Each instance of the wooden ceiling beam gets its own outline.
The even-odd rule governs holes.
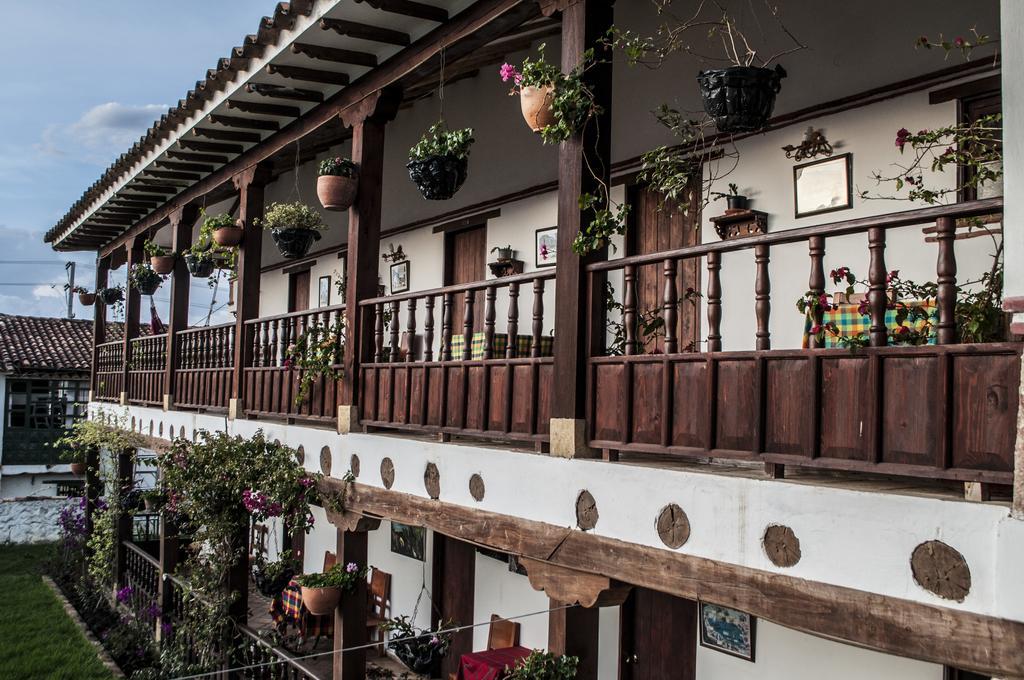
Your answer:
[[[196,153],[174,150],[170,150],[166,152],[167,157],[190,162],[220,164],[226,164],[229,160],[227,156],[213,155]]]
[[[322,103],[324,99],[323,93],[312,90],[286,87],[278,85],[255,83],[246,84],[246,92],[266,97],[318,103]]]
[[[292,54],[302,54],[312,59],[367,67],[375,67],[379,63],[376,55],[366,52],[302,43],[293,43],[290,47]]]
[[[327,18],[322,18],[319,24],[322,30],[332,30],[340,35],[404,47],[411,44],[411,37],[406,33],[389,29],[351,21]]]
[[[160,159],[154,162],[156,165],[171,170],[176,170],[188,172],[208,173],[215,171],[215,165],[210,165],[182,162],[177,162]]]
[[[258,143],[263,138],[259,133],[238,131],[234,130],[224,130],[212,128],[203,128],[197,127],[192,130],[193,135],[221,141],[252,143]]]
[[[112,206],[106,205],[97,212],[102,213],[109,213],[123,215],[137,215],[146,214],[151,211],[149,208],[137,207],[136,208]]]
[[[269,115],[293,118],[297,118],[301,115],[301,111],[298,107],[241,100],[227,100],[227,106],[229,109],[263,115]]]
[[[239,154],[243,153],[244,149],[241,145],[201,141],[193,139],[179,139],[178,142],[183,148],[195,151],[220,153]]]
[[[127,195],[123,195],[110,200],[110,204],[115,205],[121,205],[131,207],[135,206],[142,207],[156,207],[160,205],[161,201],[155,199],[153,200],[139,200]]]
[[[177,194],[181,189],[181,187],[165,184],[161,184],[154,180],[148,180],[144,178],[135,178],[134,182],[139,185],[142,185],[141,188],[149,192],[167,194]]]
[[[252,119],[216,114],[210,114],[210,122],[228,127],[272,131],[279,131],[280,125],[277,121],[257,119]]]
[[[446,9],[411,0],[356,0],[356,2],[364,2],[373,8],[387,12],[440,23],[448,21],[449,15]]]
[[[145,169],[142,174],[150,175],[159,179],[170,180],[197,181],[202,178],[199,174],[167,170],[168,171],[161,170]]]
[[[350,83],[350,79],[347,73],[293,66],[272,64],[267,64],[267,72],[272,75],[278,75],[284,78],[319,83],[346,86]]]

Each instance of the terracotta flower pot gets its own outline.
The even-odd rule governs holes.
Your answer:
[[[532,131],[539,132],[556,121],[552,107],[554,96],[554,86],[549,85],[542,87],[528,86],[521,89],[520,95],[522,114]]]
[[[335,211],[343,211],[351,207],[355,200],[358,183],[356,177],[349,177],[337,175],[322,175],[317,178],[317,196],[325,209]]]
[[[315,588],[308,588],[302,585],[301,590],[302,602],[311,614],[320,616],[331,614],[336,610],[341,598],[341,590],[337,587]]]
[[[71,473],[78,476],[83,476],[86,472],[86,464],[81,462],[74,462],[70,464]]]
[[[150,259],[151,266],[154,272],[160,275],[167,275],[173,272],[175,257],[174,255],[164,255],[162,256],[152,256]]]
[[[244,233],[242,227],[221,227],[213,231],[213,240],[219,245],[223,247],[232,247],[240,244]]]
[[[78,298],[80,303],[85,306],[91,306],[95,303],[96,299],[96,293],[79,293]]]

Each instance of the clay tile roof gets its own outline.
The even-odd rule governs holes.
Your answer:
[[[0,314],[0,370],[10,372],[89,370],[91,362],[93,320],[86,320]],[[109,338],[122,337],[123,323],[108,323],[107,334]],[[140,328],[141,334],[148,334],[149,328],[143,323]]]

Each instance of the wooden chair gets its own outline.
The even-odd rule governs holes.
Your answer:
[[[325,551],[323,565],[323,572],[326,572],[337,564],[337,557],[335,553],[329,551]]]
[[[367,626],[368,634],[367,638],[369,642],[379,641],[378,654],[382,658],[385,654],[385,635],[378,628],[389,618],[390,610],[390,595],[391,575],[376,568],[372,569],[368,593],[368,609]]]
[[[501,620],[502,617],[496,614],[492,614],[490,618],[490,623],[488,631],[487,651],[518,646],[520,641],[520,623],[506,620]],[[457,680],[457,673],[449,673],[449,680]]]

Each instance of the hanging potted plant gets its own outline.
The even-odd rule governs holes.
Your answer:
[[[430,127],[417,144],[410,149],[408,167],[410,177],[424,197],[429,200],[447,200],[453,197],[465,181],[468,173],[468,158],[470,147],[474,141],[472,128],[449,130],[442,120]]]
[[[71,473],[77,476],[85,476],[87,467],[86,462],[86,448],[81,446],[71,445],[61,451],[60,457],[69,463]]]
[[[547,63],[544,57],[544,44],[538,48],[539,56],[536,60],[525,58],[520,69],[508,63],[502,65],[499,72],[503,82],[513,81],[509,96],[519,95],[523,117],[533,132],[539,133],[548,126],[557,122],[554,107],[556,86],[563,75],[557,66]]]
[[[209,278],[213,273],[215,268],[215,264],[212,257],[204,253],[197,253],[187,249],[182,256],[192,277],[199,278]]]
[[[435,677],[440,668],[440,662],[448,653],[456,624],[450,620],[440,622],[436,631],[418,629],[413,624],[409,617],[405,615],[386,620],[379,628],[384,634],[393,633],[393,640],[387,644],[405,666],[415,673]]]
[[[316,615],[325,615],[333,613],[340,601],[343,592],[350,592],[355,589],[359,579],[366,580],[367,569],[354,563],[349,563],[343,567],[340,563],[322,573],[306,574],[298,576],[295,580],[301,588],[301,594],[303,603],[310,613]]]
[[[162,277],[154,271],[149,263],[138,263],[133,265],[129,273],[128,279],[130,284],[142,294],[147,295],[153,295],[163,281]]]
[[[283,256],[288,259],[301,258],[307,254],[314,241],[321,239],[320,231],[326,229],[319,212],[300,202],[286,204],[280,203],[272,203],[259,223],[262,228],[269,230],[276,245]]]
[[[79,302],[84,306],[92,306],[95,302],[96,298],[96,294],[83,287],[79,286],[70,287],[70,284],[65,284],[64,289],[72,293],[77,294]]]
[[[515,251],[511,245],[507,245],[505,246],[497,246],[491,249],[490,253],[496,253],[497,257],[496,258],[498,262],[509,262],[513,260],[515,253]]]
[[[173,272],[175,258],[174,254],[169,252],[165,248],[148,239],[144,242],[143,249],[145,253],[150,259],[150,264],[154,272],[160,275],[167,275]]]
[[[348,158],[338,157],[325,158],[320,164],[317,185],[317,195],[323,207],[328,210],[341,211],[349,209],[354,202],[358,185],[358,166]]]
[[[209,234],[216,245],[227,248],[237,246],[241,243],[244,233],[243,229],[234,218],[225,213],[206,217],[200,229],[201,236],[204,232]]]
[[[147,512],[156,512],[162,507],[165,501],[163,493],[158,489],[154,488],[143,491],[140,495],[144,510]]]
[[[102,288],[97,290],[96,294],[100,301],[107,305],[115,305],[123,301],[124,297],[124,292],[122,286],[116,286],[114,287]]]
[[[571,680],[577,676],[578,657],[563,655],[559,656],[553,653],[535,650],[510,669],[505,677],[509,680]]]
[[[202,214],[205,218],[200,227],[198,238],[189,248],[181,253],[191,275],[196,278],[211,278],[215,269],[233,269],[237,260],[237,246],[223,245],[221,241],[230,242],[236,239],[240,242],[242,229],[237,226],[235,220],[227,213],[211,216],[206,216],[205,210]]]
[[[259,592],[266,597],[271,598],[278,597],[288,585],[299,569],[298,563],[292,556],[291,551],[287,550],[280,553],[277,560],[269,561],[264,553],[259,553],[253,558],[252,572],[253,580]]]

